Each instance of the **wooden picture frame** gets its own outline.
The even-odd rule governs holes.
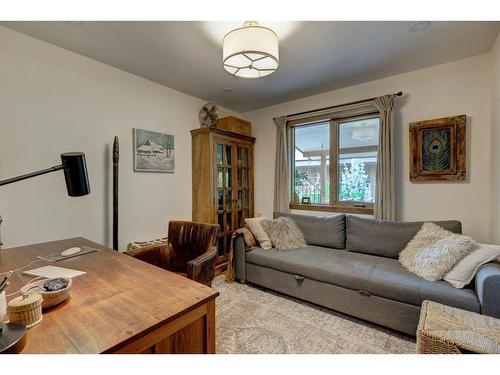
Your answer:
[[[466,178],[466,115],[459,115],[450,117],[414,122],[409,124],[410,181],[415,182],[438,181],[464,181]]]

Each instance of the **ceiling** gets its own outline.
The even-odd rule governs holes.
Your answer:
[[[221,40],[226,33],[243,22],[185,22],[181,21],[149,22],[97,22],[1,22],[2,25],[183,92],[243,113],[255,109],[430,66],[471,56],[490,51],[500,29],[500,22],[338,22],[334,21],[316,22],[260,22],[265,26],[273,27],[280,39],[280,66],[276,73],[262,79],[248,80],[234,77],[223,71],[221,59],[222,53]]]

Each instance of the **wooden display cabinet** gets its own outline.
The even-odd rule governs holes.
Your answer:
[[[254,215],[253,150],[255,138],[214,128],[200,128],[191,131],[192,139],[192,220],[196,222],[215,223],[219,224],[221,229],[218,240],[218,256],[216,268],[216,275],[226,269],[232,234],[237,229],[244,226],[244,219]]]

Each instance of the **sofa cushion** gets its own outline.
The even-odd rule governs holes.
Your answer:
[[[374,295],[418,306],[426,299],[452,306],[478,312],[480,308],[478,299],[473,289],[458,289],[443,281],[434,282],[425,280],[411,273],[403,268],[396,259],[389,258],[312,246],[308,246],[304,248],[280,252],[274,249],[264,250],[258,247],[246,254],[246,262],[266,267],[354,290],[364,290]]]
[[[470,253],[474,245],[474,240],[468,236],[452,233],[433,223],[425,223],[413,238],[399,254],[399,261],[402,266],[409,271],[427,280],[432,281],[441,280],[453,267],[457,263]]]
[[[443,279],[452,285],[457,288],[463,288],[471,282],[479,269],[482,265],[495,260],[496,258],[500,260],[500,245],[484,244],[476,244],[471,253],[454,266],[451,270]]]
[[[347,215],[346,220],[346,250],[392,258],[398,258],[399,253],[404,249],[406,245],[415,235],[421,228],[424,223],[423,221],[415,222],[404,222],[386,221],[360,217],[351,215]],[[452,220],[447,221],[430,221],[451,232],[461,234],[462,230],[460,221]]]
[[[293,219],[285,217],[281,217],[273,220],[262,220],[261,222],[262,226],[270,238],[273,245],[277,250],[282,251],[302,248],[307,245],[301,231],[293,220]]]
[[[315,216],[291,214],[275,212],[274,215],[275,218],[282,217],[288,217],[293,219],[302,232],[305,240],[307,244],[332,248],[341,249],[345,249],[345,214],[341,214],[325,216]]]
[[[245,222],[249,229],[252,234],[262,248],[267,250],[272,248],[272,244],[271,240],[266,232],[262,226],[262,221],[266,219],[262,215],[261,217],[251,218],[245,218]]]

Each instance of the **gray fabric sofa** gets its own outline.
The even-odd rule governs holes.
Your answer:
[[[500,318],[500,264],[490,263],[482,266],[472,284],[463,289],[458,289],[443,281],[433,282],[421,278],[405,270],[398,261],[398,254],[421,227],[423,222],[402,222],[380,221],[344,214],[322,217],[276,213],[275,217],[286,216],[292,217],[302,231],[308,245],[304,248],[286,251],[264,250],[258,247],[246,253],[243,237],[236,237],[234,245],[234,262],[236,279],[252,283],[319,305],[412,335],[416,334],[421,303],[427,299],[451,306]],[[457,221],[434,221],[439,225],[455,233],[461,233],[461,223]]]

